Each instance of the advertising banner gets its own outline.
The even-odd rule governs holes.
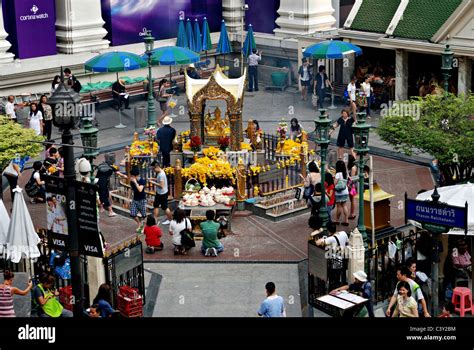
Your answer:
[[[222,0],[216,0],[137,0],[133,1],[125,0],[102,0],[102,14],[108,34],[107,40],[110,40],[113,46],[143,42],[143,37],[139,35],[146,29],[151,30],[153,35],[157,40],[172,38],[177,36],[179,17],[190,18],[193,22],[196,17],[202,25],[202,18],[206,16],[208,21],[211,32],[219,31],[222,18]]]
[[[64,251],[67,250],[68,229],[67,212],[66,189],[66,183],[64,178],[49,176],[44,176],[46,192],[47,229],[48,239],[50,248],[60,251]]]
[[[97,186],[93,184],[81,182],[76,182],[76,203],[79,233],[80,253],[88,256],[103,257],[103,251],[102,242],[99,231],[97,213]]]
[[[5,28],[9,35],[7,39],[12,45],[11,50],[17,58],[23,59],[37,57],[53,55],[57,54],[55,23],[56,19],[55,8],[55,0],[2,0]]]
[[[268,0],[264,1],[260,0],[246,0],[246,5],[248,3],[249,9],[246,13],[245,24],[246,22],[246,30],[248,24],[252,24],[254,32],[259,32],[273,34],[273,30],[277,27],[275,21],[279,16],[277,12],[280,6],[280,0]]]

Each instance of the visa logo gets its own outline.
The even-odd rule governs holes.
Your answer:
[[[65,241],[57,239],[53,239],[53,243],[58,246],[63,246],[64,248],[65,244]]]
[[[84,245],[85,251],[90,252],[98,253],[98,250],[96,246],[85,245],[85,247]]]

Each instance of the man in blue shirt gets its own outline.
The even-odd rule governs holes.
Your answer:
[[[159,144],[160,151],[162,154],[163,160],[162,164],[164,169],[165,168],[170,166],[170,153],[173,148],[173,141],[176,136],[176,130],[171,126],[172,120],[168,115],[162,121],[163,126],[157,131],[156,138]]]
[[[284,301],[282,297],[276,294],[275,285],[273,282],[269,282],[265,285],[267,297],[262,303],[260,307],[257,312],[259,316],[266,317],[286,317],[286,313],[284,305]]]
[[[353,273],[354,281],[352,284],[339,287],[331,292],[336,294],[338,292],[345,291],[349,291],[349,293],[353,293],[358,295],[363,298],[368,299],[366,306],[369,317],[374,317],[373,304],[372,298],[373,294],[371,283],[367,279],[367,274],[363,271],[358,271]]]

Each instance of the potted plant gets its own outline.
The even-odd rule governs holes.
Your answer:
[[[218,143],[219,146],[221,151],[226,152],[226,150],[229,146],[230,142],[230,137],[226,136],[223,136],[219,138],[217,143]]]

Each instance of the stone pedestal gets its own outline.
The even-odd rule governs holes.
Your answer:
[[[242,7],[244,4],[244,0],[223,0],[222,2],[223,18],[226,24],[226,27],[229,34],[240,34],[242,29],[241,30],[242,25],[241,22],[243,14]]]
[[[281,28],[276,28],[274,31],[275,35],[282,37],[289,37],[333,29],[335,29],[336,20],[333,15],[334,11],[331,0],[320,0],[316,1],[298,0],[281,0],[278,12],[280,16],[276,21],[276,24]]]
[[[3,13],[2,8],[2,4],[0,1],[0,64],[4,64],[13,62],[14,58],[13,54],[6,51],[11,47],[11,45],[6,39],[8,35],[4,28]]]
[[[404,101],[408,99],[408,73],[409,75],[408,66],[408,53],[404,50],[396,49],[396,71],[395,94],[395,101]]]
[[[351,233],[349,238],[348,257],[349,261],[348,262],[348,281],[350,284],[353,279],[353,273],[360,271],[365,271],[365,250],[362,236],[356,227]]]
[[[104,264],[102,259],[93,257],[87,257],[88,261],[87,265],[88,281],[89,287],[90,303],[92,303],[92,300],[96,295],[100,285],[106,282],[106,277]]]
[[[458,57],[459,64],[458,73],[458,94],[464,93],[465,94],[471,89],[472,79],[472,67],[473,63],[472,60],[467,57]]]
[[[101,4],[100,0],[56,0],[56,35],[58,52],[69,54],[94,51],[105,49],[109,47],[109,41],[104,39],[108,32],[103,27],[104,23],[101,13]]]

